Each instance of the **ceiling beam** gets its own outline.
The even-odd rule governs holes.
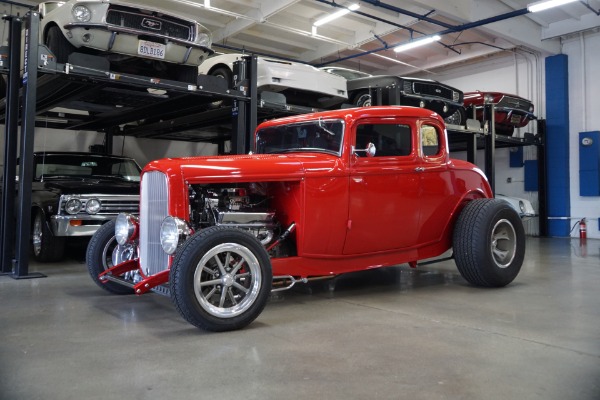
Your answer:
[[[579,21],[573,20],[564,20],[552,23],[546,28],[542,28],[542,38],[544,40],[581,32],[597,28],[600,26],[600,16],[590,13],[582,16]]]
[[[496,0],[458,0],[450,2],[445,0],[405,0],[407,4],[411,4],[435,11],[439,14],[457,21],[457,29],[463,24],[474,23],[508,13],[515,10]],[[542,41],[542,28],[530,19],[522,16],[482,25],[477,28],[507,40],[516,45],[521,45],[545,54],[559,54],[561,44],[557,41]]]
[[[219,29],[213,33],[213,42],[220,42],[225,39],[251,27],[256,24],[265,22],[274,15],[299,2],[301,0],[279,0],[277,1],[269,1],[262,2],[259,8],[255,8],[244,14],[245,18],[237,18],[228,24],[223,28]]]

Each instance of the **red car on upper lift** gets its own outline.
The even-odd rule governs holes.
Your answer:
[[[485,115],[484,110],[485,106],[494,104],[494,112],[495,130],[496,134],[512,136],[515,128],[520,128],[524,127],[531,121],[536,118],[534,114],[534,106],[531,101],[516,95],[508,94],[500,92],[491,92],[476,91],[474,92],[464,92],[464,106],[467,118],[474,118],[480,121],[484,124],[492,118]]]

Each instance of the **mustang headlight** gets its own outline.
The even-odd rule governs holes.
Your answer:
[[[523,201],[519,201],[519,207],[522,213],[525,213],[526,211],[525,203]]]
[[[130,214],[119,213],[115,221],[115,237],[119,245],[125,245],[129,241],[133,239],[137,232],[138,221],[136,217]]]
[[[95,214],[99,212],[101,207],[101,204],[99,200],[95,198],[91,198],[93,199],[89,199],[86,203],[85,209],[88,214]]]
[[[178,218],[169,216],[162,221],[160,232],[160,242],[164,252],[170,255],[174,253],[181,242],[182,244],[192,232],[186,222]]]
[[[68,200],[67,200],[65,204],[65,211],[69,214],[77,214],[81,209],[82,205],[81,201],[77,198],[72,198]]]
[[[210,47],[211,45],[212,39],[210,35],[206,33],[199,33],[196,41],[199,45],[204,45],[202,46]]]
[[[81,5],[75,5],[72,9],[72,14],[74,19],[78,22],[87,22],[91,20],[92,14],[90,10],[90,9],[85,6]]]

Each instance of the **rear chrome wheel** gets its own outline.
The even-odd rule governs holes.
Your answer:
[[[506,201],[497,199],[477,199],[469,202],[460,213],[454,229],[453,246],[455,261],[459,271],[466,280],[474,285],[490,287],[502,287],[513,281],[520,271],[525,256],[525,234],[521,219],[516,211]]]

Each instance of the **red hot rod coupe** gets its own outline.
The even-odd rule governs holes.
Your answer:
[[[442,117],[431,111],[414,107],[386,106],[337,110],[284,118],[263,123],[256,130],[253,152],[246,155],[197,157],[159,160],[148,164],[141,174],[140,217],[121,213],[116,221],[105,224],[92,239],[87,250],[87,265],[93,280],[106,291],[119,294],[155,292],[170,295],[176,308],[187,321],[200,328],[215,331],[239,329],[251,323],[262,311],[272,290],[281,290],[316,277],[329,277],[349,272],[408,263],[414,268],[418,260],[439,256],[451,248],[459,271],[468,282],[477,286],[498,287],[509,284],[517,275],[524,259],[525,239],[522,223],[516,211],[505,201],[495,199],[483,173],[472,164],[449,158],[447,135]]]

